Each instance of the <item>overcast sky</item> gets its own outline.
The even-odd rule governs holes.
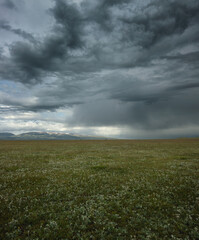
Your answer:
[[[163,138],[193,136],[199,135],[199,0],[66,0],[0,0],[0,132],[7,132],[18,133],[30,131],[58,131],[126,138]]]

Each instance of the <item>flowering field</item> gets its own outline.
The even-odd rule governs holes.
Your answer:
[[[90,141],[0,141],[0,239],[33,239],[37,240],[47,239],[53,240],[82,239],[86,240],[97,239],[105,240],[134,239],[199,239],[199,139],[177,140],[150,140],[146,141],[120,140]]]

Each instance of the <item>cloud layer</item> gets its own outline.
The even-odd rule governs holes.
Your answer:
[[[170,1],[150,0],[141,1],[135,0],[93,0],[71,1],[58,0],[41,5],[38,1],[34,6],[44,13],[47,31],[38,27],[36,32],[32,27],[32,18],[29,27],[22,17],[19,28],[7,14],[0,21],[0,31],[5,37],[5,41],[2,41],[0,55],[0,74],[1,82],[0,103],[4,106],[9,106],[12,111],[33,112],[41,113],[38,119],[46,112],[51,111],[57,112],[70,109],[71,114],[65,116],[65,126],[72,129],[76,127],[93,128],[100,128],[107,127],[120,129],[121,136],[134,137],[136,132],[136,137],[142,136],[153,137],[153,132],[158,137],[167,137],[165,131],[169,132],[179,127],[184,129],[184,135],[190,127],[199,135],[199,115],[197,110],[199,106],[198,94],[199,90],[199,45],[198,41],[199,31],[199,2],[194,0],[187,1],[168,0]],[[19,15],[26,16],[27,11],[33,11],[28,4],[20,8],[11,1],[0,1],[0,3],[5,12],[11,11],[17,20]],[[18,90],[13,92],[13,86]],[[179,132],[183,136],[183,130]],[[176,136],[179,135],[176,129]],[[171,136],[175,136],[175,131]]]

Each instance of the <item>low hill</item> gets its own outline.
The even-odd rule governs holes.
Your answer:
[[[6,132],[4,133],[0,133],[0,139],[13,139],[11,138],[15,137],[15,135],[11,133]]]
[[[24,133],[16,135],[15,135],[11,133],[0,133],[0,140],[90,140],[88,139],[92,140],[97,139],[95,140],[103,139],[101,140],[109,139],[104,137],[99,136],[81,135],[79,135],[71,133],[66,133],[48,132],[26,132],[28,133]]]

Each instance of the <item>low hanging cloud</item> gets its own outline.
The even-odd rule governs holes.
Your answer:
[[[199,20],[199,2],[193,0],[187,1],[171,0],[167,1],[153,0],[140,1],[136,0],[91,0],[73,1],[57,0],[46,11],[54,23],[49,32],[41,37],[29,31],[14,27],[7,20],[1,19],[0,24],[0,31],[7,31],[22,38],[9,44],[9,52],[5,55],[3,45],[0,60],[0,76],[2,80],[6,80],[23,85],[27,92],[35,100],[23,105],[23,100],[15,104],[24,111],[40,112],[45,111],[55,111],[59,109],[69,108],[74,113],[66,119],[67,126],[97,126],[124,126],[131,129],[159,130],[173,128],[177,126],[187,127],[198,124],[199,117],[198,112],[199,102],[197,97],[199,90],[198,76],[199,72],[199,46],[198,42],[199,30],[198,26]]]

